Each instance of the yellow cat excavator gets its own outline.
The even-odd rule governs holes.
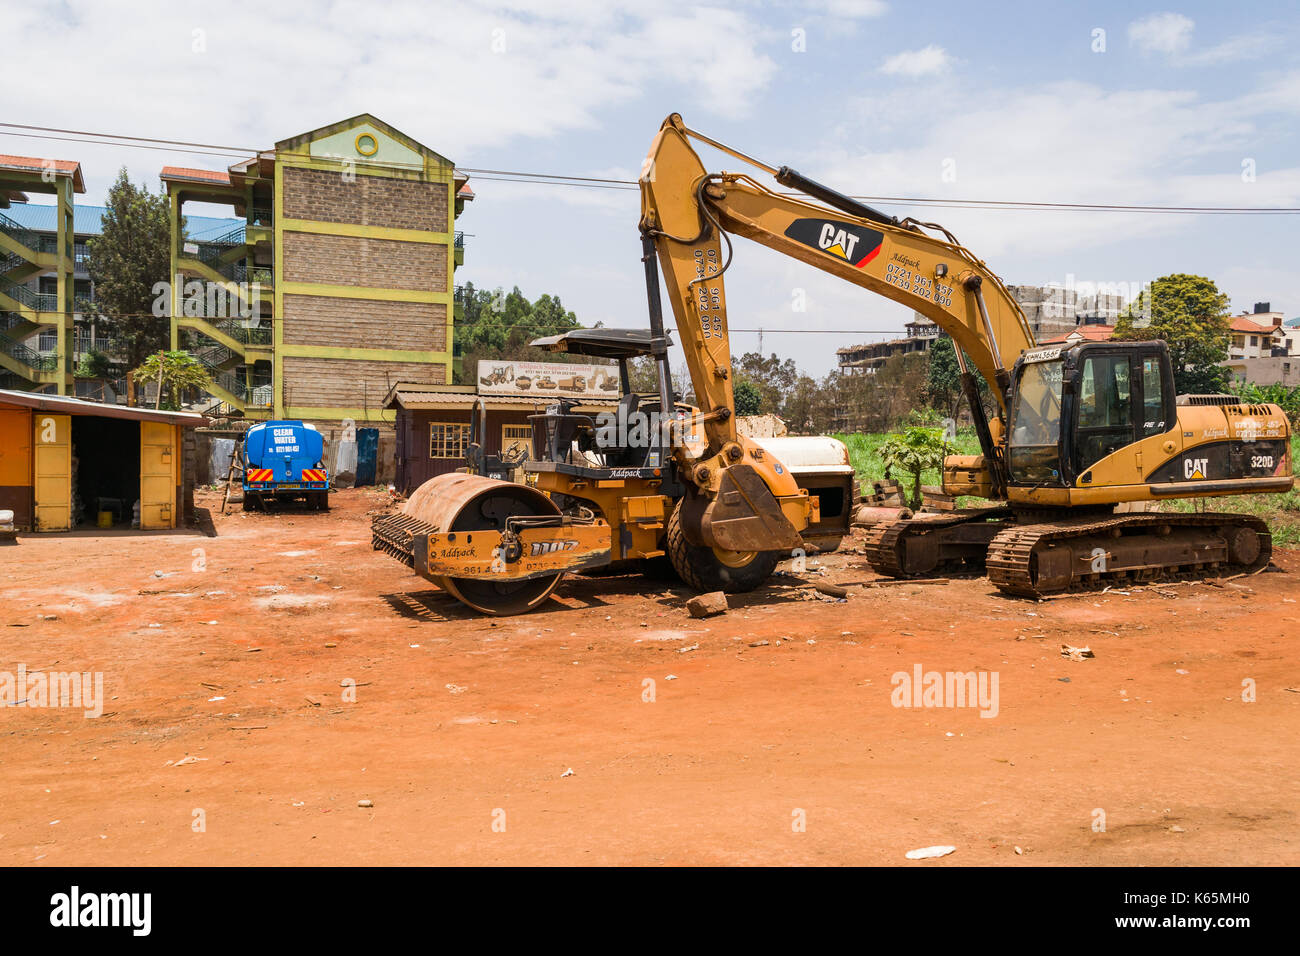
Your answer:
[[[662,261],[679,329],[709,361],[690,364],[696,394],[710,397],[702,406],[727,407],[731,392],[722,276],[731,260],[730,234],[741,235],[894,300],[928,317],[952,338],[982,455],[948,457],[944,467],[944,492],[995,499],[1003,505],[878,524],[868,537],[868,559],[876,570],[895,576],[929,573],[957,564],[986,563],[991,582],[1008,593],[1032,596],[1119,580],[1141,580],[1172,574],[1258,569],[1269,562],[1272,535],[1261,519],[1241,514],[1116,513],[1121,503],[1287,491],[1292,487],[1289,421],[1281,408],[1271,404],[1249,405],[1232,396],[1176,396],[1168,349],[1163,341],[1082,343],[1039,347],[1015,299],[985,264],[938,224],[894,218],[784,167],[774,168],[692,130],[674,113],[663,124],[642,172],[642,230]],[[744,173],[707,173],[690,143],[692,137],[752,165],[817,203],[777,193]],[[695,482],[711,503],[725,496],[725,463],[717,457],[696,467]],[[985,416],[975,375],[986,380],[998,409],[995,418]]]
[[[999,505],[879,524],[868,538],[868,560],[880,572],[900,576],[934,572],[955,564],[986,563],[991,582],[1008,593],[1032,596],[1110,581],[1261,567],[1269,560],[1272,536],[1259,518],[1233,514],[1116,513],[1124,502],[1285,491],[1292,486],[1288,420],[1276,405],[1244,405],[1230,396],[1176,396],[1168,350],[1162,341],[1039,346],[1014,299],[987,266],[939,225],[886,215],[790,169],[771,167],[691,129],[674,113],[660,127],[640,175],[642,246],[650,317],[648,334],[625,330],[583,330],[534,345],[620,360],[625,387],[616,423],[601,427],[563,401],[533,419],[534,453],[526,486],[473,475],[441,475],[418,488],[400,514],[375,521],[373,543],[479,611],[502,615],[529,610],[547,598],[564,572],[630,559],[669,558],[682,578],[697,589],[749,590],[823,518],[822,496],[810,494],[776,455],[736,431],[724,276],[732,257],[731,235],[743,236],[923,313],[952,338],[982,455],[948,457],[943,470],[946,493],[991,498]],[[660,268],[699,407],[682,406],[673,395],[660,292]],[[691,144],[692,137],[749,164],[807,198],[785,196],[744,173],[708,173]],[[653,398],[628,393],[625,362],[640,354],[654,357],[659,389]],[[976,375],[988,382],[997,415],[985,416]],[[622,435],[622,423],[648,418],[653,426]],[[620,437],[603,445],[596,439],[611,427]]]

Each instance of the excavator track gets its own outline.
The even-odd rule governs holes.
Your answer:
[[[1014,519],[1011,508],[999,507],[964,510],[918,518],[904,519],[875,525],[865,534],[864,549],[868,562],[877,573],[894,577],[905,577],[949,569],[982,552],[984,546],[1005,522]],[[922,536],[933,537],[958,546],[926,549],[919,551],[911,546]],[[964,541],[952,542],[954,535],[961,535]]]
[[[1000,531],[990,543],[986,563],[989,581],[1006,594],[1035,598],[1114,585],[1182,577],[1202,577],[1209,573],[1248,573],[1267,566],[1271,556],[1271,535],[1264,520],[1252,516],[1226,513],[1181,514],[1159,513],[1132,513],[1099,518],[1079,518],[1039,524],[1020,524]]]

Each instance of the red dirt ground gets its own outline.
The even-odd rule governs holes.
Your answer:
[[[1300,552],[1274,554],[1281,570],[1212,586],[1197,584],[1033,602],[999,597],[983,579],[851,589],[847,602],[804,599],[810,592],[778,585],[735,599],[727,616],[692,621],[683,608],[687,590],[634,576],[567,579],[543,611],[507,620],[476,617],[370,546],[367,512],[387,502],[377,490],[339,492],[332,513],[215,515],[215,533],[27,535],[0,550],[1,671],[103,671],[104,716],[87,720],[79,709],[4,707],[0,727],[0,861],[11,865],[252,864],[1297,864],[1300,679],[1296,666]],[[987,720],[974,708],[904,708],[891,705],[892,674],[923,670],[998,672],[999,714]],[[852,550],[821,559],[830,581],[875,580]],[[909,863],[903,853],[937,843],[958,847],[943,860]],[[1060,644],[1089,645],[1096,658],[1073,663],[1060,655]],[[1255,683],[1257,702],[1242,700],[1245,680]],[[344,701],[345,681],[356,681],[355,702]]]

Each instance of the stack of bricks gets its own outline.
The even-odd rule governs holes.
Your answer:
[[[904,507],[905,503],[901,483],[891,479],[875,480],[871,484],[872,490],[871,494],[862,493],[859,499],[859,503],[875,507]]]
[[[951,495],[946,494],[940,486],[922,486],[922,511],[945,512],[955,510],[955,498]]]

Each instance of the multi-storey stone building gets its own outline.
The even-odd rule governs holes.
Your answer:
[[[223,172],[167,166],[161,176],[171,199],[174,285],[171,320],[173,348],[187,346],[211,368],[217,409],[253,418],[288,417],[329,423],[351,418],[359,423],[392,421],[383,408],[386,393],[398,382],[450,383],[454,359],[455,267],[463,262],[463,239],[454,222],[473,193],[452,162],[367,113],[281,142]],[[184,206],[192,202],[229,204],[242,221],[225,236],[198,242],[184,233]]]
[[[1059,285],[1037,286],[1013,285],[1007,287],[1019,305],[1038,341],[1049,341],[1063,338],[1081,326],[1094,325],[1113,325],[1126,304],[1123,295],[1110,292],[1100,292],[1080,295],[1076,289]]]

